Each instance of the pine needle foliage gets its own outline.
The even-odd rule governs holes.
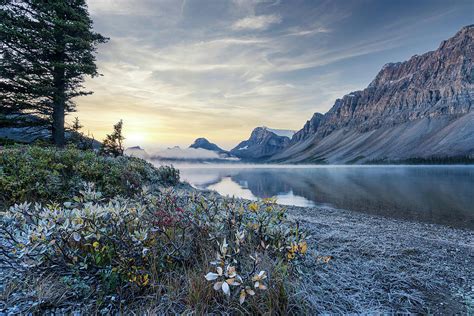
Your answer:
[[[18,125],[32,115],[39,118],[43,127],[50,130],[55,144],[62,147],[65,143],[65,115],[75,109],[74,98],[92,93],[85,90],[82,84],[86,76],[98,76],[95,53],[98,44],[106,42],[107,38],[93,31],[93,24],[88,12],[86,0],[0,0],[0,114]]]

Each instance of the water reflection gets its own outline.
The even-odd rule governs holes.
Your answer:
[[[249,199],[277,196],[279,203],[299,206],[328,205],[338,208],[347,209],[400,218],[430,222],[474,229],[474,166],[369,166],[279,167],[266,166],[242,167],[194,166],[190,168],[182,166],[181,170],[182,178],[198,188],[208,188],[225,195],[233,195]]]

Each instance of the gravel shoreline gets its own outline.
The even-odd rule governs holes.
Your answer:
[[[304,276],[300,279],[302,286],[298,294],[311,305],[311,314],[397,314],[474,315],[474,231],[433,224],[391,218],[354,211],[324,207],[308,207],[282,206],[288,209],[288,216],[290,220],[298,222],[310,235],[308,254],[305,261]],[[208,190],[197,190],[206,195],[219,194]],[[331,257],[328,263],[324,263],[322,257]]]
[[[318,313],[425,313],[445,315],[474,313],[474,231],[456,229],[434,224],[411,222],[337,209],[310,207],[288,207],[291,219],[299,222],[311,235],[313,248],[306,261],[306,266],[311,273],[303,281],[303,289],[302,293]],[[318,256],[333,256],[327,265],[318,260]]]

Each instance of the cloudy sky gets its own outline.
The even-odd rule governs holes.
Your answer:
[[[95,94],[77,99],[78,110],[75,114],[97,139],[101,139],[119,119],[123,118],[127,145],[140,145],[145,147],[188,146],[196,137],[205,137],[225,148],[230,148],[248,137],[253,127],[265,125],[273,128],[300,129],[314,112],[326,112],[337,98],[352,91],[365,88],[385,63],[405,60],[413,55],[436,49],[441,41],[451,36],[463,26],[473,23],[474,1],[400,0],[361,0],[357,1],[281,0],[88,0],[89,6],[96,30],[109,37],[110,42],[99,47],[98,66],[103,76],[87,80],[86,85]]]

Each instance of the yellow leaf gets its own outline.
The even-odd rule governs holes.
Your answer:
[[[305,254],[307,251],[307,244],[305,240],[303,243],[302,241],[299,245],[299,250],[301,254]]]
[[[257,212],[259,207],[258,208],[258,204],[254,203],[252,203],[249,205],[249,209],[254,212]]]
[[[246,294],[245,290],[241,290],[239,300],[240,304],[243,304],[245,300],[246,296]]]

